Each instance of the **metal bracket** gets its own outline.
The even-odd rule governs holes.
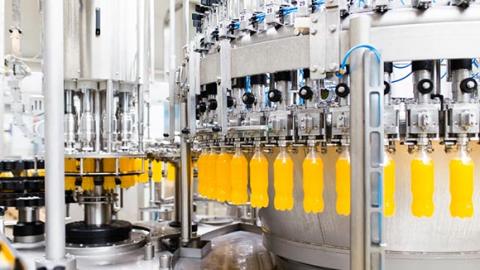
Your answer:
[[[218,107],[216,111],[218,124],[221,129],[221,134],[226,136],[227,130],[227,124],[228,120],[227,115],[227,93],[228,89],[231,89],[231,47],[229,39],[225,39],[220,41],[220,90],[217,94],[217,101]]]
[[[333,73],[338,71],[340,55],[340,9],[336,6],[331,8],[327,8],[325,12],[319,13],[315,13],[311,15],[310,42],[310,70],[312,79],[324,79],[327,73]]]
[[[383,175],[384,153],[384,116],[383,69],[383,62],[379,63],[372,52],[364,52],[364,97],[365,131],[364,135],[365,155],[364,159],[365,163],[364,187],[365,191],[365,236],[367,240],[365,243],[365,261],[367,270],[383,270],[385,264],[383,218]]]

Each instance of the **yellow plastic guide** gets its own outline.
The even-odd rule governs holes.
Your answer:
[[[209,154],[206,150],[203,150],[200,155],[197,161],[197,166],[198,178],[197,176],[198,182],[198,193],[203,196],[207,197],[208,181],[208,165],[207,165]]]
[[[215,179],[216,185],[215,199],[220,202],[231,201],[231,175],[230,166],[232,155],[227,153],[223,147],[216,160],[216,174]]]
[[[346,216],[350,215],[350,197],[351,192],[350,165],[350,156],[348,147],[343,147],[342,152],[336,162],[336,210],[337,214],[342,216]]]
[[[395,212],[395,163],[391,156],[386,152],[385,155],[385,160],[383,172],[384,172],[383,179],[383,211],[385,217],[390,217],[394,216]]]
[[[281,146],[280,151],[274,162],[274,187],[275,193],[274,202],[274,206],[276,210],[283,211],[292,210],[294,205],[293,194],[293,186],[294,180],[293,178],[294,170],[293,162],[289,154],[287,153],[286,146]]]
[[[91,158],[88,158],[83,160],[83,166],[84,172],[88,173],[95,172],[95,159]],[[92,191],[94,188],[94,178],[92,177],[83,177],[81,186],[84,191]]]
[[[247,203],[248,199],[248,162],[245,156],[241,151],[240,147],[237,147],[231,161],[231,200],[232,204],[238,205]]]
[[[65,172],[69,172],[71,173],[78,172],[77,164],[77,160],[75,159],[71,159],[65,158],[64,162],[65,164]],[[65,190],[70,190],[68,191],[75,190],[75,185],[76,177],[72,176],[66,176],[65,179]]]
[[[218,155],[213,148],[210,152],[208,155],[206,163],[206,171],[207,169],[206,177],[207,181],[206,182],[207,187],[205,191],[206,193],[206,197],[210,199],[215,199],[216,197],[216,162]]]
[[[459,151],[458,156],[451,160],[449,167],[450,169],[450,196],[451,194],[450,212],[452,217],[467,218],[472,217],[474,212],[473,202],[472,200],[474,188],[474,164],[467,151],[467,145],[459,145]]]
[[[251,195],[250,193],[251,206],[257,208],[267,207],[269,203],[268,188],[268,182],[269,164],[267,159],[261,151],[260,147],[257,146],[255,149],[254,154],[250,161],[250,183]]]
[[[103,168],[105,172],[114,173],[116,169],[116,159],[114,158],[105,158],[107,159],[103,159]],[[115,176],[108,176],[104,177],[104,182],[103,186],[105,190],[111,190],[115,189],[116,184],[115,181]]]
[[[420,146],[419,152],[415,158],[411,161],[411,181],[412,203],[411,207],[413,215],[417,217],[431,217],[434,212],[433,193],[434,195],[434,164],[429,155],[425,146]]]
[[[324,211],[324,204],[323,193],[324,187],[323,162],[321,158],[317,154],[314,146],[310,146],[307,154],[303,162],[303,186],[304,196],[303,205],[305,213],[319,213]]]

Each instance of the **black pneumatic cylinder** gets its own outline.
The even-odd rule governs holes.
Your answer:
[[[450,68],[452,71],[464,69],[468,70],[472,70],[472,60],[470,59],[456,59],[450,61]]]
[[[206,85],[206,94],[209,95],[217,95],[217,84],[215,83],[210,83]]]
[[[434,62],[432,61],[427,61],[423,60],[421,61],[413,61],[412,64],[412,72],[423,70],[426,70],[431,72],[432,74],[433,72],[434,66]]]
[[[274,77],[274,81],[292,81],[291,71],[282,71],[280,72],[275,73]]]
[[[267,77],[266,74],[258,74],[256,75],[252,75],[250,78],[250,83],[253,85],[266,85],[267,81]]]

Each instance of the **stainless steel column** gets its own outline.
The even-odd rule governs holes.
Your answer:
[[[169,119],[169,139],[173,142],[175,139],[175,106],[176,102],[175,91],[175,81],[176,59],[176,52],[175,54],[176,46],[175,38],[176,32],[176,27],[175,4],[176,0],[169,0],[169,38],[170,43],[169,54],[170,54],[169,61]]]
[[[365,49],[358,49],[351,54],[350,64],[351,76],[351,97],[350,116],[351,160],[351,205],[350,228],[350,270],[365,270],[366,262],[366,252],[365,247],[366,241],[364,233],[365,227],[365,194],[364,185],[365,160],[364,135],[365,127],[364,100],[364,73],[363,58]],[[359,16],[351,19],[350,36],[350,48],[360,44],[364,44],[369,42],[369,34],[371,22],[369,16]]]
[[[46,168],[45,191],[46,225],[46,257],[47,261],[60,261],[65,259],[65,199],[64,194],[65,190],[64,183],[64,128],[63,124],[64,94],[64,68],[63,9],[63,1],[49,0],[44,0],[44,44],[43,63],[42,67],[44,76],[44,81],[43,88],[45,100],[45,164]]]
[[[3,130],[4,114],[4,76],[2,72],[0,72],[0,159],[3,157],[4,153]],[[0,34],[0,59],[4,59],[4,53],[5,47],[4,49],[5,41],[5,2],[4,0],[0,0],[0,29],[2,29],[1,33]]]
[[[191,167],[191,144],[189,140],[189,136],[188,132],[182,132],[180,149],[181,151],[181,166],[180,164],[181,172],[181,239],[182,245],[187,245],[192,237],[192,202]],[[184,101],[181,105],[181,128],[188,127],[187,110],[187,105]]]

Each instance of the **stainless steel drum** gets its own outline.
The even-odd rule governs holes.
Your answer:
[[[449,208],[450,199],[449,186],[449,162],[455,153],[446,154],[441,146],[435,143],[433,157],[435,169],[435,212],[433,218],[417,218],[412,215],[410,209],[411,200],[410,183],[410,163],[414,155],[408,154],[406,146],[397,145],[397,152],[393,155],[396,165],[396,189],[395,194],[396,212],[394,217],[385,218],[386,270],[415,269],[480,269],[480,197],[477,178],[474,199],[475,214],[473,218],[463,219],[451,218]],[[302,164],[306,151],[302,148],[296,153],[291,153],[295,168],[295,184],[294,191],[295,203],[293,211],[281,212],[273,208],[274,191],[273,186],[273,162],[277,152],[267,155],[270,162],[270,181],[269,185],[270,203],[269,207],[261,210],[259,214],[263,225],[265,244],[270,251],[285,259],[319,267],[338,269],[349,269],[349,217],[338,216],[335,211],[335,163],[338,156],[334,148],[328,148],[328,153],[322,156],[324,164],[324,189],[325,211],[320,214],[306,214],[303,209]],[[480,146],[471,142],[472,158],[476,164],[480,164]],[[479,166],[475,167],[475,176],[480,175]]]

